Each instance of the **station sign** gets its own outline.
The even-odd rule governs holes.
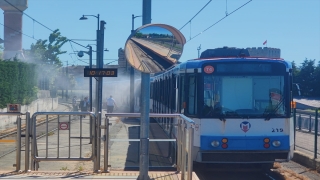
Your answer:
[[[15,112],[19,113],[21,110],[21,104],[7,104],[7,112]]]
[[[84,77],[117,77],[117,70],[119,69],[115,68],[84,68]]]

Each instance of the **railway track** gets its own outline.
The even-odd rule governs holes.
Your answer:
[[[13,152],[16,151],[16,143],[9,142],[11,143],[3,143],[1,144],[0,153],[0,159]],[[57,116],[51,116],[50,119],[48,118],[49,123],[50,121],[48,128],[48,133],[51,133],[57,130],[57,126],[53,124],[55,123],[53,122],[57,122]],[[12,140],[17,138],[17,131],[16,129],[14,130],[13,128],[13,130],[7,133],[0,136],[0,140],[7,139]],[[47,123],[42,119],[44,118],[40,118],[37,122],[36,126],[40,129],[46,129],[45,124]],[[37,131],[37,139],[38,139],[43,137],[47,135],[42,131]],[[71,108],[66,104],[65,105],[65,111],[70,111]],[[25,145],[25,141],[23,140],[21,140],[21,147],[24,147]],[[25,128],[23,125],[21,131],[22,134],[25,133]]]
[[[159,72],[171,67],[171,64],[165,61],[155,53],[147,48],[143,46],[132,41],[131,41],[130,45],[135,49],[135,52],[137,56],[138,57],[142,67],[143,67],[144,71],[149,72]]]

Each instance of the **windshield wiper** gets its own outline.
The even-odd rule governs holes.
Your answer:
[[[276,114],[276,113],[280,108],[283,104],[284,100],[284,98],[281,98],[281,100],[279,102],[273,109],[269,110],[267,106],[262,116],[265,117],[265,120],[270,120],[272,116]]]
[[[240,115],[235,111],[227,111],[223,114],[227,117],[237,117],[244,118]]]

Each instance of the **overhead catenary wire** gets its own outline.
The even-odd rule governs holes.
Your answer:
[[[21,31],[15,29],[7,26],[1,23],[0,24],[1,25],[16,32],[20,33],[25,36],[35,40],[37,41],[39,40],[31,36],[21,32]]]
[[[179,29],[180,30],[184,28],[188,23],[192,23],[191,22],[204,8],[213,0],[209,0],[209,2],[207,2],[207,4],[203,7],[201,7],[203,8],[199,10],[188,22]]]
[[[31,19],[34,21],[32,22],[37,22],[39,24],[52,32],[53,32],[55,31],[50,28],[46,26],[40,22],[30,16],[15,6],[6,0],[3,0],[6,2],[11,6],[19,11],[24,15],[25,15]],[[78,43],[77,43],[74,41],[67,38],[67,40],[72,42],[78,45],[88,49],[88,47],[82,45]],[[15,30],[16,31],[21,33],[24,35],[22,32]],[[30,37],[31,39],[32,37],[27,35],[26,36]],[[34,38],[33,38],[33,39],[38,40]]]
[[[23,14],[30,18],[31,19],[44,27],[49,30],[53,32],[53,30],[46,26],[41,23],[33,18],[27,14],[25,13],[21,10],[6,0],[3,0],[6,2],[11,6],[18,10],[19,11]]]
[[[225,16],[210,26],[196,35],[192,37],[192,38],[187,41],[188,42],[193,39],[200,35],[214,26],[223,20],[228,17],[232,14],[246,5],[252,1],[253,0],[249,0],[249,1],[239,7],[230,13],[225,15]]]

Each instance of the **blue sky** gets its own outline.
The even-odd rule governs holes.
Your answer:
[[[187,41],[180,61],[185,61],[199,56],[197,49],[201,43],[201,51],[208,49],[226,46],[242,48],[253,47],[263,47],[263,42],[267,40],[267,47],[281,48],[281,57],[289,61],[295,61],[299,66],[306,58],[320,60],[320,0],[253,0],[249,3],[197,37],[190,39],[218,21],[226,15],[226,11],[230,13],[250,0],[212,0],[210,4],[187,25],[181,30]],[[110,50],[104,54],[105,64],[118,58],[118,49],[123,48],[131,29],[131,15],[142,15],[142,0],[32,0],[28,0],[28,8],[24,12],[51,29],[60,29],[61,34],[70,39],[79,39],[94,40],[96,36],[97,18],[91,16],[85,21],[78,20],[83,14],[90,15],[100,14],[100,19],[107,22],[105,31],[104,46]],[[179,29],[191,19],[209,0],[152,0],[152,23],[161,23],[170,25]],[[38,39],[47,39],[51,32],[24,15],[23,20],[23,33]],[[71,45],[68,43],[62,49],[69,52],[59,58],[65,63],[80,65],[85,65],[89,58],[83,57],[80,62],[74,54],[69,55],[72,51]],[[23,35],[23,49],[29,49],[31,44],[37,41]],[[135,18],[135,29],[142,25],[142,18]],[[76,41],[82,45],[95,44],[95,41]],[[74,50],[84,50],[84,48],[72,43]],[[0,37],[3,38],[3,26],[0,30]],[[3,24],[3,14],[0,12],[0,20]]]

